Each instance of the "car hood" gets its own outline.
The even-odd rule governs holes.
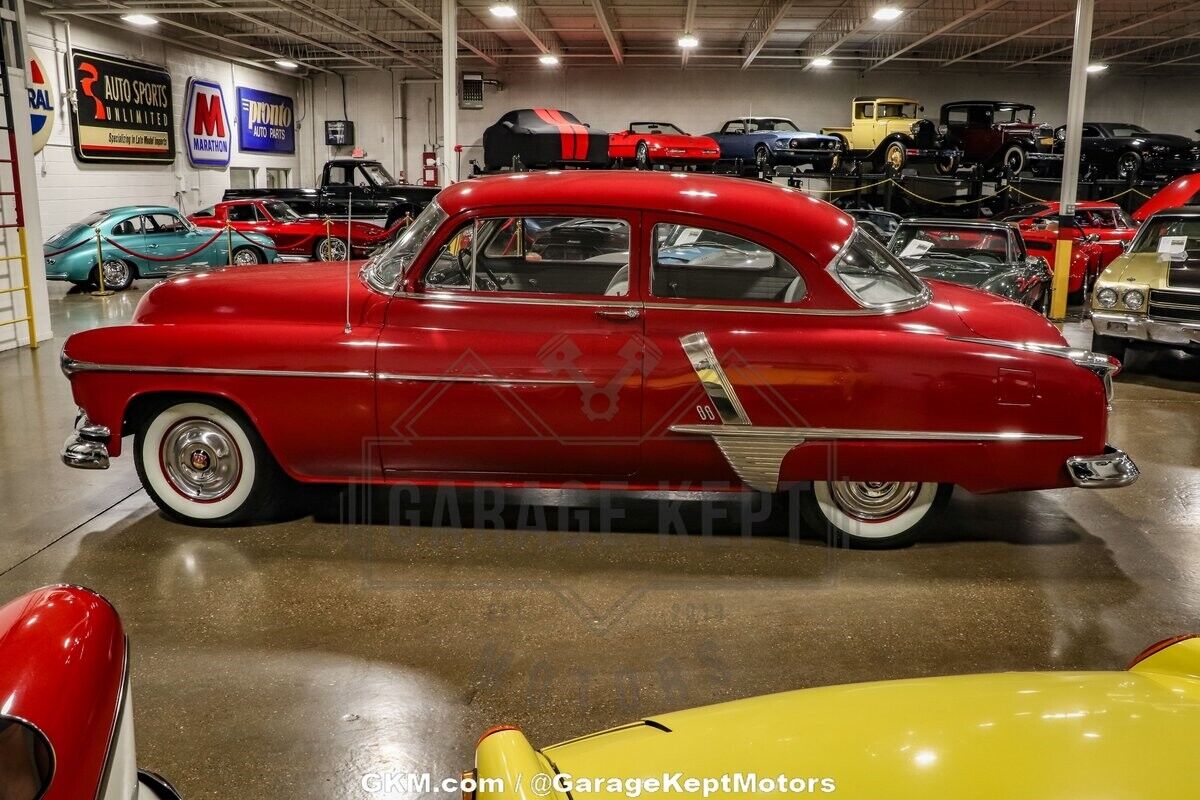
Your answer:
[[[660,134],[653,136],[648,136],[647,140],[653,144],[663,147],[674,148],[716,148],[716,142],[708,136],[702,136],[671,134]]]
[[[765,696],[652,717],[645,722],[545,748],[543,753],[559,772],[574,776],[655,777],[677,772],[701,778],[732,774],[833,779],[837,797],[858,799],[959,798],[1066,800],[1142,797],[1193,798],[1200,789],[1200,778],[1189,768],[1200,723],[1200,694],[1194,681],[1173,676],[1108,673],[1017,673],[910,680],[819,688]],[[624,795],[576,790],[574,800]]]
[[[1134,220],[1140,223],[1147,219],[1152,214],[1164,209],[1189,205],[1192,198],[1200,192],[1200,173],[1192,173],[1175,179],[1153,195],[1135,211],[1131,215]]]
[[[1115,258],[1098,279],[1107,282],[1141,284],[1153,289],[1171,288],[1195,291],[1200,289],[1200,259],[1193,259],[1169,262],[1160,260],[1157,253],[1127,253]]]
[[[370,290],[359,278],[360,262],[316,262],[300,264],[273,264],[225,268],[191,273],[161,282],[145,294],[134,315],[133,322],[145,324],[215,323],[252,324],[259,322],[294,321],[304,323],[344,322],[346,315],[347,269],[350,273],[349,288],[351,321],[361,319],[372,299],[386,299]]]

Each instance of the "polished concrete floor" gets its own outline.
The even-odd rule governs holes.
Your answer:
[[[787,521],[766,520],[744,536],[736,523],[719,523],[711,536],[658,534],[658,507],[649,501],[626,502],[614,530],[521,530],[539,508],[509,508],[502,517],[508,530],[462,530],[446,525],[434,501],[422,499],[416,524],[390,525],[386,512],[361,525],[344,522],[351,497],[340,491],[310,493],[311,513],[289,522],[226,530],[191,529],[165,520],[139,488],[130,458],[119,458],[108,472],[76,472],[59,465],[57,453],[75,412],[56,358],[66,333],[127,318],[140,291],[107,298],[54,295],[54,340],[37,351],[0,352],[0,595],[5,599],[43,584],[66,581],[94,587],[117,604],[131,639],[139,760],[173,779],[185,797],[359,797],[361,773],[391,770],[452,775],[471,763],[474,737],[492,723],[514,723],[540,745],[656,712],[817,684],[991,670],[1119,668],[1148,642],[1197,627],[1200,616],[1200,360],[1169,353],[1136,355],[1119,382],[1109,438],[1130,452],[1144,472],[1135,487],[1107,492],[1062,491],[981,497],[957,493],[936,531],[912,549],[876,553],[826,549],[818,540],[780,535]],[[1085,343],[1087,330],[1073,323],[1067,335]],[[698,529],[701,512],[692,506],[683,517]]]

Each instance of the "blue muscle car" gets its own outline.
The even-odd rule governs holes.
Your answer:
[[[79,222],[71,224],[43,244],[47,279],[68,281],[81,285],[99,283],[96,234],[99,230],[105,287],[116,291],[128,288],[135,279],[164,276],[188,269],[275,262],[278,255],[273,240],[262,233],[198,229],[176,209],[164,206],[127,206],[95,212]]]
[[[765,171],[777,165],[801,166],[810,164],[816,171],[830,171],[837,165],[841,155],[841,143],[838,137],[811,132],[802,131],[789,119],[776,117],[742,117],[727,121],[719,131],[707,134],[719,144],[721,161],[741,160],[747,164],[753,164]]]

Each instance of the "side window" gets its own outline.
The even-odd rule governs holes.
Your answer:
[[[745,124],[741,121],[731,121],[726,123],[723,129],[723,133],[732,134],[741,134],[745,133]]]
[[[257,218],[253,204],[238,204],[227,207],[227,219],[231,222],[255,222]]]
[[[134,235],[140,232],[141,226],[141,217],[134,217],[124,220],[116,224],[113,229],[114,235],[125,236]]]
[[[327,184],[331,186],[347,186],[351,185],[351,169],[345,166],[334,166],[329,169]]]
[[[799,272],[785,260],[766,247],[728,233],[682,224],[659,223],[653,229],[652,293],[657,297],[740,301],[797,302],[806,296],[806,286]]]
[[[968,113],[966,108],[954,108],[947,111],[947,124],[952,125],[965,125],[968,120]]]
[[[629,263],[630,227],[624,220],[580,217],[504,217],[479,219],[460,228],[443,247],[426,273],[424,282],[428,287],[545,294],[575,294],[605,296],[625,296],[629,294]]]
[[[854,115],[856,119],[874,119],[873,108],[873,103],[867,102],[865,103],[857,103],[854,107]]]
[[[147,235],[153,234],[162,235],[179,233],[185,230],[186,228],[180,219],[171,214],[159,213],[160,214],[147,215],[146,220],[145,231]]]
[[[1093,137],[1098,138],[1102,136],[1099,129],[1094,126],[1088,125],[1084,125],[1082,128],[1082,137]]]
[[[353,171],[353,180],[354,186],[359,187],[372,188],[374,185],[365,172],[360,166]]]

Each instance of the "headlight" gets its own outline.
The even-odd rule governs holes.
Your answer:
[[[1122,300],[1125,306],[1131,310],[1138,311],[1144,308],[1146,303],[1146,297],[1144,292],[1138,289],[1131,289],[1124,292]]]
[[[1114,308],[1118,299],[1118,293],[1113,287],[1104,287],[1097,290],[1094,296],[1095,304],[1102,308]]]
[[[910,126],[910,130],[913,135],[917,135],[921,127],[921,122],[917,121]]]
[[[948,125],[944,124],[940,124],[937,129],[938,134],[941,136],[946,136],[949,130]]]

